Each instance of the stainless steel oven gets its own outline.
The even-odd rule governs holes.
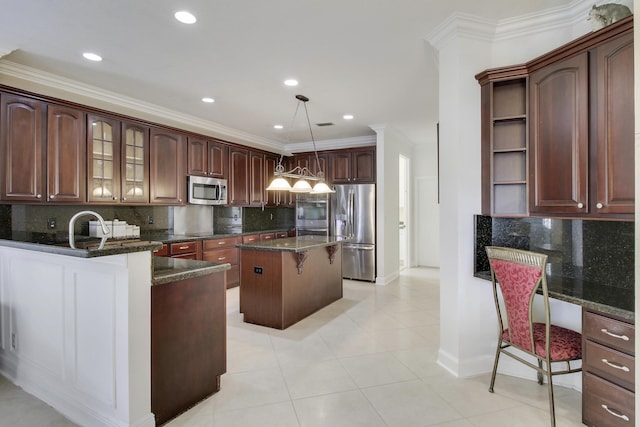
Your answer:
[[[330,203],[326,194],[322,195],[300,194],[296,200],[296,231],[297,235],[329,235],[329,220],[330,216],[329,209]]]

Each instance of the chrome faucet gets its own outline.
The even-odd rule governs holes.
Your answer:
[[[73,215],[69,221],[69,243],[71,248],[75,249],[74,234],[74,229],[76,220],[80,217],[86,215],[92,215],[96,217],[100,222],[103,233],[98,249],[103,249],[105,243],[108,238],[110,231],[105,222],[102,216],[97,213],[97,212],[86,210],[85,211],[81,211]]]

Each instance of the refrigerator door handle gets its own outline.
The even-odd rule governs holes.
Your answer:
[[[353,249],[367,251],[372,251],[376,248],[375,247],[374,245],[359,245],[347,244],[343,244],[343,248],[348,249]]]
[[[349,226],[350,224],[349,236],[352,237],[355,235],[355,191],[351,189],[349,196]]]

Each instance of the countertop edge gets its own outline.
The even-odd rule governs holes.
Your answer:
[[[595,310],[604,314],[608,314],[622,318],[631,321],[635,321],[635,312],[627,310],[611,305],[604,303],[588,300],[583,298],[565,294],[549,289],[549,297],[574,304],[579,305],[584,308]],[[479,272],[474,274],[474,277],[491,282],[491,276],[485,273]]]
[[[299,240],[302,238],[296,237],[289,238],[238,244],[234,247],[241,249],[246,249],[264,251],[289,252],[303,252],[311,249],[332,246],[344,243],[345,240],[330,239],[329,241],[319,241]],[[295,245],[291,244],[295,241]]]
[[[152,280],[152,285],[158,285],[207,275],[222,272],[230,269],[231,267],[230,263],[218,264],[211,263],[204,261],[199,261],[199,263],[205,263],[209,265],[205,266],[197,267],[175,271],[171,269],[166,272],[154,272]]]

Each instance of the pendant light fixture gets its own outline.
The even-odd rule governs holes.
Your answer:
[[[324,181],[324,172],[322,171],[318,155],[306,104],[310,99],[303,95],[295,95],[298,100],[294,117],[294,121],[301,102],[304,107],[306,117],[311,137],[318,172],[314,175],[307,167],[296,167],[289,171],[285,171],[282,162],[282,155],[279,162],[274,171],[274,179],[265,190],[272,191],[289,191],[295,193],[326,194],[335,192]],[[293,178],[297,180],[292,187],[286,178]],[[316,181],[313,187],[308,181]]]

